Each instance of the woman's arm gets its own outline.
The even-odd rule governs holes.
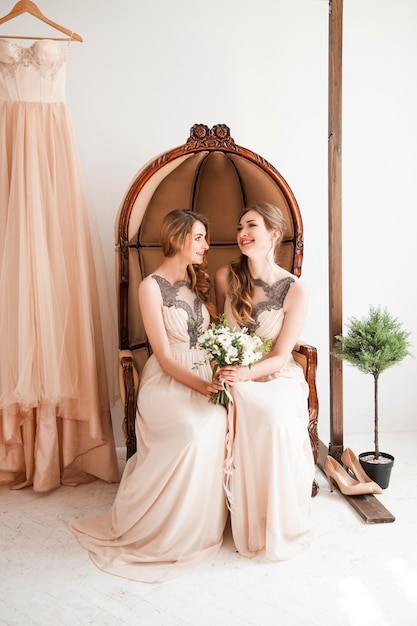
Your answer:
[[[139,305],[145,330],[153,352],[163,370],[176,380],[209,398],[214,393],[222,388],[222,384],[216,381],[212,382],[206,381],[193,372],[184,367],[173,358],[171,352],[163,318],[162,309],[162,300],[160,290],[156,281],[149,277],[141,282],[139,288]]]

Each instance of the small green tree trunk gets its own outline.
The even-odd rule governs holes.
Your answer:
[[[379,458],[379,439],[378,408],[378,384],[379,374],[375,373],[374,376],[374,443],[375,459]]]

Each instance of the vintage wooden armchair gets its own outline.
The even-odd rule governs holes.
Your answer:
[[[209,273],[213,279],[216,269],[240,254],[236,244],[236,227],[241,210],[249,204],[260,201],[276,204],[283,210],[286,218],[286,235],[281,247],[281,264],[295,275],[300,276],[303,256],[303,225],[298,204],[288,184],[277,170],[263,158],[250,150],[237,145],[231,136],[229,128],[222,123],[210,129],[201,123],[191,127],[190,135],[185,144],[166,152],[144,165],[139,171],[125,194],[117,215],[115,227],[116,249],[116,285],[118,308],[120,393],[124,412],[123,426],[128,458],[136,451],[135,419],[137,393],[140,373],[150,353],[150,348],[144,330],[138,304],[138,287],[142,278],[155,270],[162,258],[159,240],[160,225],[165,214],[174,209],[186,208],[207,215],[210,225],[210,250],[208,254]],[[318,399],[316,385],[317,350],[312,346],[300,344],[294,352],[294,357],[302,365],[309,387],[309,432],[314,460],[317,460],[319,444],[317,428],[318,414]],[[316,495],[319,486],[314,481],[312,495]]]

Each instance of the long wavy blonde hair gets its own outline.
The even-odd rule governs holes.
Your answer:
[[[245,325],[254,321],[252,317],[253,305],[254,282],[249,270],[247,257],[242,253],[239,259],[230,263],[230,272],[229,295],[231,302],[232,313],[239,324]],[[239,222],[246,213],[252,210],[257,212],[263,219],[266,227],[268,231],[275,231],[279,233],[274,246],[274,262],[278,262],[279,249],[285,232],[285,220],[282,212],[277,206],[267,203],[261,202],[250,205],[243,210],[239,217]]]
[[[187,236],[191,233],[193,227],[196,222],[201,222],[204,226],[206,230],[206,240],[209,245],[209,225],[206,217],[203,215],[188,209],[176,209],[167,214],[164,218],[161,227],[160,235],[162,251],[165,257],[173,257],[182,250],[185,244]],[[207,272],[207,257],[205,256],[202,264],[190,264],[187,268],[187,272],[190,279],[192,290],[198,298],[202,300],[206,306],[210,314],[211,319],[214,320],[216,316],[215,306],[211,301],[211,284],[209,276]]]

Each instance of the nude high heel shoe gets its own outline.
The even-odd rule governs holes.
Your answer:
[[[381,493],[380,488],[376,483],[370,482],[363,483],[354,479],[332,456],[327,456],[324,462],[323,469],[328,479],[330,491],[333,492],[333,481],[336,483],[342,494],[350,496],[355,495],[363,495],[375,493]]]
[[[373,493],[377,493],[382,494],[383,492],[381,488],[368,476],[362,467],[357,457],[350,448],[346,448],[342,453],[341,460],[344,466],[351,471],[358,481],[363,483],[370,484],[374,485],[374,489]]]

